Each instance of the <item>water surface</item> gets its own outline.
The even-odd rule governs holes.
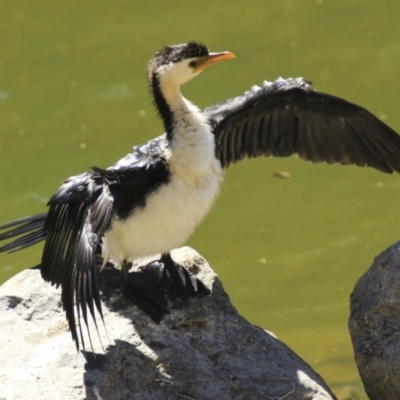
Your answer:
[[[186,96],[202,108],[241,93],[256,84],[282,76],[302,76],[314,83],[314,87],[365,106],[400,132],[399,99],[400,41],[398,26],[400,3],[396,1],[295,1],[283,0],[242,2],[238,1],[169,2],[132,0],[71,2],[18,0],[0,2],[0,27],[2,39],[0,46],[0,222],[45,210],[45,203],[63,179],[86,170],[93,164],[105,168],[130,151],[132,147],[161,133],[161,125],[152,108],[147,89],[145,66],[151,54],[163,45],[193,40],[202,40],[214,51],[231,50],[237,59],[210,69],[183,89]],[[396,241],[399,236],[397,204],[400,192],[400,177],[354,167],[315,165],[291,157],[286,159],[260,159],[243,162],[228,169],[221,194],[212,212],[188,243],[206,257],[219,275],[237,308],[249,320],[275,333],[320,373],[341,399],[365,399],[354,361],[347,325],[349,296],[357,279],[372,263],[374,256]],[[19,271],[39,262],[41,247],[37,246],[27,251],[12,255],[0,255],[0,280],[4,281]],[[282,179],[272,175],[274,171],[290,172],[290,179]]]

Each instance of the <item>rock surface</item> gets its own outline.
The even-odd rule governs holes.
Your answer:
[[[352,295],[350,304],[351,312],[349,323],[349,329],[351,334],[357,366],[366,391],[371,400],[400,400],[400,241],[376,257],[372,266],[357,282]]]
[[[25,270],[0,287],[0,396],[0,400],[25,399],[80,399],[113,400],[141,399],[148,400],[189,399],[268,399],[272,400],[315,399],[336,399],[323,380],[302,360],[272,334],[252,325],[237,314],[215,274],[202,257],[189,247],[173,251],[174,260],[182,262],[212,289],[212,295],[187,299],[169,297],[170,313],[158,325],[121,295],[120,272],[110,268],[100,274],[104,317],[108,335],[100,322],[99,329],[105,352],[97,338],[95,328],[91,329],[95,352],[76,353],[60,302],[60,292],[43,281],[38,270]]]

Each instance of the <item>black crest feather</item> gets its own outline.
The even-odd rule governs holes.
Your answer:
[[[197,57],[207,56],[209,53],[207,46],[199,42],[192,41],[184,44],[166,46],[162,49],[156,53],[150,62],[150,69],[153,70],[158,67],[166,64],[179,62],[186,59]]]

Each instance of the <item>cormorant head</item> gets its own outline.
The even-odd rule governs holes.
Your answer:
[[[221,61],[228,60],[234,58],[234,54],[230,52],[210,53],[207,47],[203,44],[195,42],[189,42],[189,43],[164,47],[164,48],[156,53],[149,63],[149,75],[150,81],[155,77],[160,81],[168,82],[177,86],[179,86],[187,82],[197,75],[206,68]]]

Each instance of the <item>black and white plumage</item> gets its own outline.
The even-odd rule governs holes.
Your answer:
[[[400,172],[400,138],[393,130],[364,109],[339,98],[312,90],[307,82],[300,78],[266,82],[260,87],[256,86],[244,94],[200,111],[180,94],[180,86],[193,78],[208,66],[234,57],[231,52],[210,53],[204,45],[192,42],[187,44],[165,47],[152,58],[148,68],[150,88],[154,103],[164,125],[165,133],[143,145],[135,147],[134,151],[107,169],[93,168],[92,172],[72,177],[65,181],[48,203],[49,213],[26,218],[3,225],[0,229],[9,229],[0,235],[0,240],[21,236],[0,248],[0,251],[18,251],[45,239],[40,271],[44,279],[62,288],[62,300],[73,338],[79,349],[79,341],[74,305],[87,326],[88,310],[94,319],[96,307],[102,319],[101,305],[97,283],[97,256],[101,248],[103,258],[122,267],[128,296],[157,321],[164,310],[163,303],[146,296],[146,290],[129,282],[128,266],[136,258],[162,253],[160,264],[166,267],[161,274],[170,287],[181,286],[181,292],[190,294],[208,293],[202,283],[172,261],[169,255],[170,250],[183,244],[210,209],[218,192],[224,168],[246,157],[270,156],[285,157],[295,153],[305,160],[373,167],[384,172]],[[79,323],[80,337],[83,342],[81,327]]]

